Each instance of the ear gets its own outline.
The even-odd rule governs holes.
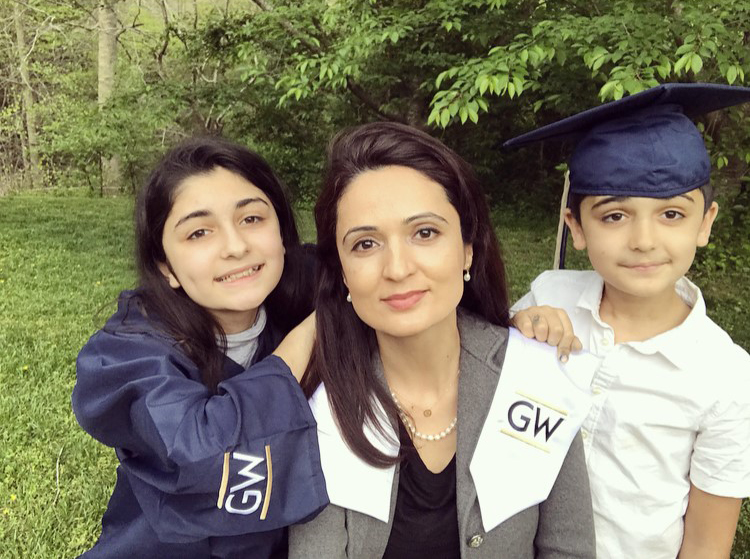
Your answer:
[[[700,227],[698,233],[696,244],[699,247],[703,247],[708,244],[712,227],[718,213],[719,207],[717,203],[714,201],[705,213]]]
[[[167,262],[159,262],[158,265],[160,271],[167,281],[172,288],[177,289],[181,287],[181,285],[171,269],[171,268]]]
[[[573,241],[574,248],[578,250],[582,250],[586,248],[586,242],[582,227],[579,222],[574,218],[571,208],[565,208],[564,219],[570,231]]]
[[[464,265],[463,269],[466,270],[470,269],[473,261],[473,244],[464,244]]]

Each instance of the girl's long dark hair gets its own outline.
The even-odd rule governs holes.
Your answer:
[[[218,166],[240,175],[264,192],[269,198],[278,217],[282,240],[286,251],[284,269],[279,283],[265,301],[269,324],[285,332],[302,320],[311,309],[309,290],[304,284],[305,279],[299,238],[290,204],[284,187],[263,158],[244,147],[216,138],[195,138],[179,145],[168,152],[152,172],[137,199],[135,209],[136,262],[139,282],[138,298],[143,310],[156,326],[175,339],[201,372],[203,383],[215,393],[217,385],[223,378],[225,335],[220,325],[208,311],[190,299],[182,288],[172,289],[159,268],[159,263],[167,262],[162,241],[164,226],[173,204],[178,187],[187,177],[210,172]]]
[[[309,397],[322,381],[325,385],[334,416],[349,447],[364,460],[375,466],[386,466],[398,460],[381,452],[370,443],[363,430],[366,422],[382,432],[382,418],[378,418],[374,399],[378,399],[393,425],[398,421],[397,409],[385,387],[375,377],[372,358],[377,347],[374,331],[362,322],[346,299],[347,291],[343,281],[335,234],[339,200],[350,182],[362,172],[393,165],[415,169],[443,186],[451,203],[459,214],[463,241],[473,245],[471,281],[466,283],[460,305],[496,325],[509,326],[508,303],[504,265],[492,226],[485,196],[470,166],[459,156],[439,141],[425,133],[401,124],[382,122],[364,125],[341,132],[330,144],[324,186],[315,208],[319,275],[316,297],[317,340],[309,368],[303,382],[304,391]]]

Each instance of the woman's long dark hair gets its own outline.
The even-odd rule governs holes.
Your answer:
[[[504,265],[492,226],[485,196],[470,166],[459,156],[435,138],[405,125],[384,122],[364,125],[341,132],[330,144],[324,187],[315,207],[319,276],[316,297],[317,340],[309,368],[303,382],[303,388],[309,397],[323,381],[335,417],[348,445],[362,459],[375,466],[385,466],[398,460],[381,452],[370,443],[363,430],[366,422],[383,432],[373,399],[378,399],[394,425],[398,420],[397,409],[385,387],[375,377],[372,358],[377,346],[373,330],[362,322],[346,299],[347,290],[343,282],[335,235],[339,200],[351,181],[362,172],[393,165],[409,167],[422,173],[442,186],[460,218],[463,242],[473,244],[472,280],[466,284],[460,305],[496,325],[509,326],[508,303]]]
[[[269,322],[285,333],[311,311],[309,288],[305,289],[304,266],[301,260],[301,248],[292,210],[284,187],[263,158],[244,147],[216,138],[196,138],[181,144],[169,151],[158,164],[139,193],[135,208],[136,261],[139,281],[138,298],[145,313],[156,326],[175,339],[201,372],[203,383],[214,392],[218,383],[223,379],[224,352],[226,341],[223,329],[208,311],[190,299],[182,288],[172,289],[158,267],[166,261],[162,238],[165,223],[172,208],[177,190],[184,180],[191,176],[208,173],[219,166],[240,175],[264,192],[269,198],[278,217],[283,244],[286,251],[284,269],[279,283],[265,301]]]

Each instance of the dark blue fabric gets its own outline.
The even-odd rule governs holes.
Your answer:
[[[701,135],[688,116],[694,116],[750,101],[750,88],[713,84],[663,84],[640,93],[587,110],[507,141],[503,146],[510,149],[541,141],[571,139],[578,143],[570,160],[570,194],[589,195],[632,196],[667,198],[698,188],[710,180],[710,161]]]
[[[589,195],[636,196],[662,198],[669,198],[700,187],[710,181],[710,160],[700,133],[694,124],[683,114],[678,106],[669,105],[645,109],[596,127],[579,142],[570,160],[570,190],[572,194]]]
[[[158,331],[140,313],[132,293],[122,295],[118,311],[78,354],[77,380],[72,399],[75,415],[82,427],[100,442],[115,448],[120,462],[118,481],[104,518],[101,539],[84,557],[249,557],[261,559],[286,556],[286,526],[309,519],[328,503],[320,462],[315,421],[299,386],[282,360],[272,355],[245,370],[228,358],[225,364],[226,380],[219,384],[219,393],[213,396],[200,381],[200,373],[172,339]],[[229,472],[225,498],[218,507],[225,453],[229,453]],[[267,510],[265,520],[260,518],[265,506]]]

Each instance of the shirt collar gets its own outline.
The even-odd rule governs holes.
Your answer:
[[[699,347],[696,342],[700,336],[700,327],[706,317],[706,307],[700,289],[684,276],[675,283],[675,290],[680,297],[691,309],[685,320],[678,326],[647,340],[639,342],[627,342],[626,344],[640,353],[649,355],[659,353],[679,368],[683,369],[689,367],[691,363],[695,363]],[[577,301],[576,306],[591,312],[595,321],[604,327],[608,327],[600,318],[599,310],[604,286],[603,279],[597,274],[592,274],[592,279],[588,282]]]
[[[700,289],[684,276],[676,282],[675,289],[680,297],[691,309],[688,315],[682,323],[677,326],[650,339],[640,342],[633,342],[629,344],[639,352],[648,354],[659,353],[680,369],[685,369],[701,360],[699,339],[701,330],[701,324],[706,320],[706,307]]]
[[[599,322],[599,312],[603,291],[604,285],[602,277],[597,273],[595,273],[590,276],[590,281],[587,283],[576,304],[577,307],[589,310],[596,318]]]

